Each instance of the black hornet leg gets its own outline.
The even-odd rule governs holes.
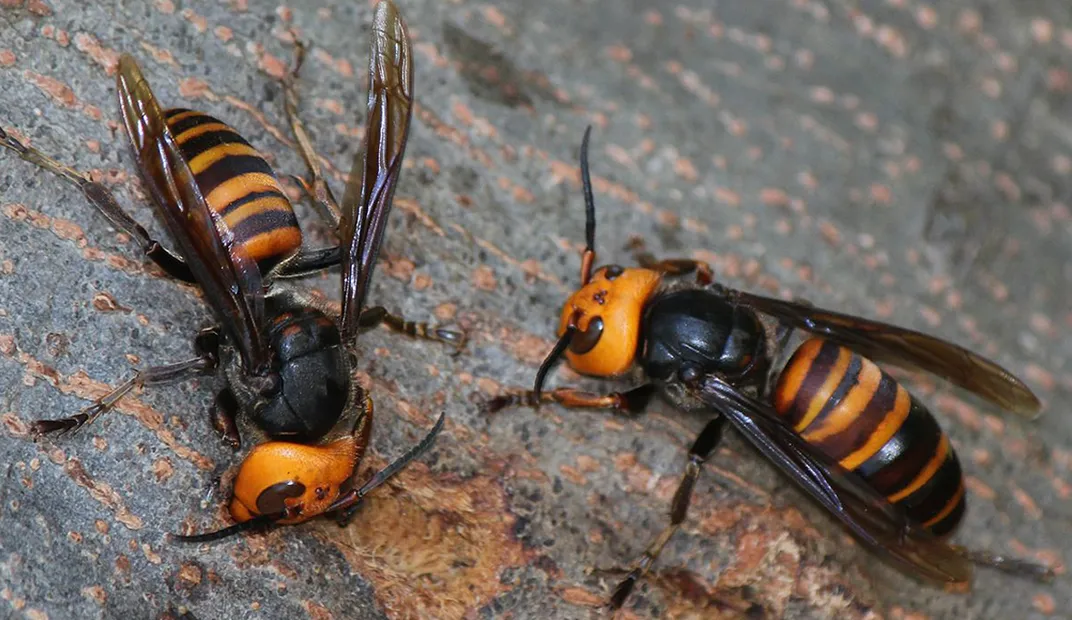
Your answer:
[[[196,283],[195,278],[182,258],[165,248],[156,240],[152,238],[142,226],[121,208],[111,192],[101,184],[93,181],[86,175],[57,161],[34,148],[27,146],[5,131],[0,128],[0,146],[12,150],[22,159],[61,177],[77,186],[88,200],[98,209],[113,226],[136,239],[146,256],[172,277],[188,283]]]
[[[689,452],[689,458],[682,479],[673,497],[670,514],[670,523],[650,544],[640,558],[634,562],[626,578],[618,584],[608,604],[611,609],[618,609],[624,604],[636,584],[651,568],[663,548],[685,519],[693,490],[705,461],[718,444],[721,438],[726,419],[720,415],[706,424]]]
[[[625,391],[600,395],[569,388],[560,388],[542,393],[538,402],[555,402],[566,408],[576,408],[611,409],[621,413],[630,414],[642,412],[655,392],[655,385],[645,384]],[[489,413],[494,413],[508,407],[519,406],[536,407],[538,403],[534,391],[525,391],[508,393],[488,400],[485,404],[485,410]]]
[[[207,357],[198,357],[183,362],[153,367],[137,371],[133,377],[95,401],[93,405],[84,409],[76,415],[56,420],[38,420],[31,425],[31,433],[36,437],[55,432],[63,433],[77,430],[114,408],[119,401],[133,390],[149,385],[184,379],[213,370],[215,366],[215,360]]]
[[[391,314],[383,306],[375,306],[363,310],[358,320],[358,327],[365,330],[383,323],[393,330],[416,338],[440,342],[452,345],[458,350],[462,349],[466,342],[466,336],[464,332],[446,329],[438,326],[431,326],[427,323],[410,321],[400,316]]]

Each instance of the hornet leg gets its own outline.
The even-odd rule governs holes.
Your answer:
[[[626,249],[632,250],[634,258],[640,267],[658,272],[673,277],[696,273],[696,279],[698,284],[705,286],[714,282],[713,270],[709,263],[700,260],[675,258],[658,260],[650,253],[644,250],[644,240],[639,237],[633,237],[626,246]]]
[[[340,225],[341,213],[338,203],[323,176],[319,160],[308,134],[298,114],[298,104],[299,100],[297,84],[298,78],[305,54],[305,45],[295,37],[295,53],[294,62],[290,72],[282,79],[285,112],[297,143],[297,150],[305,162],[310,174],[311,182],[299,177],[295,178],[309,195],[325,220],[338,230]]]
[[[675,277],[695,273],[697,283],[705,286],[713,282],[714,278],[712,268],[707,262],[691,259],[666,259],[658,260],[650,253],[639,251],[634,254],[637,263],[643,268],[659,272],[668,276]]]
[[[1009,574],[1045,582],[1052,581],[1055,576],[1054,569],[1045,565],[1018,558],[1005,556],[989,551],[971,550],[958,545],[952,545],[960,554],[977,565],[993,568]]]
[[[305,54],[305,45],[295,37],[295,53],[293,66],[290,71],[281,81],[284,93],[284,106],[286,115],[297,144],[296,149],[306,164],[312,181],[297,176],[293,177],[310,197],[316,209],[332,228],[338,231],[341,224],[341,209],[323,175],[320,160],[313,147],[312,142],[299,116],[298,78]],[[314,250],[303,250],[277,267],[273,275],[284,278],[300,277],[340,264],[341,252],[338,246]]]
[[[241,447],[241,438],[235,420],[240,406],[230,388],[223,388],[217,395],[214,403],[210,409],[210,421],[213,427],[227,445],[236,451]]]
[[[356,443],[358,450],[349,487],[344,492],[351,490],[357,486],[357,479],[358,469],[364,452],[370,441],[374,410],[374,403],[365,391],[357,388],[361,392],[354,394],[354,400],[361,399],[363,404],[350,435]],[[358,502],[345,508],[339,509],[336,513],[336,521],[340,527],[347,527],[362,503]]]
[[[272,276],[282,278],[295,278],[302,277],[316,273],[339,264],[341,260],[341,252],[338,246],[312,250],[303,249],[293,256],[281,263],[273,270]]]
[[[641,412],[646,406],[656,391],[655,385],[646,384],[621,392],[614,392],[604,395],[600,395],[569,388],[560,388],[542,393],[538,403],[534,391],[525,391],[507,394],[493,398],[484,405],[487,413],[494,413],[507,407],[519,406],[536,407],[541,402],[555,402],[567,408],[611,409],[624,414],[633,414]]]
[[[376,306],[364,309],[358,320],[359,329],[368,329],[383,323],[394,331],[406,334],[416,338],[441,342],[452,345],[459,351],[463,348],[466,342],[466,336],[464,332],[451,330],[436,326],[431,326],[425,322],[415,322],[407,320],[400,316],[391,314],[383,306]]]
[[[185,379],[212,371],[217,367],[219,335],[217,329],[203,329],[194,342],[199,356],[182,362],[152,367],[137,371],[133,377],[100,398],[76,415],[56,420],[38,420],[31,425],[31,433],[38,437],[49,433],[75,431],[114,408],[119,401],[133,390],[145,386]]]
[[[93,181],[85,174],[64,165],[32,147],[27,146],[0,128],[0,146],[13,150],[21,158],[65,179],[78,187],[83,194],[105,217],[116,228],[129,235],[138,242],[144,254],[170,276],[187,283],[196,283],[194,276],[183,259],[162,246],[157,240],[153,239],[143,227],[121,208],[111,192],[101,184]]]
[[[355,507],[373,490],[391,478],[433,446],[445,420],[445,413],[441,413],[432,429],[415,445],[373,475],[359,488],[350,490],[342,495],[328,508],[326,512],[336,512],[341,515],[340,525],[344,525],[352,514]]]
[[[204,357],[198,357],[183,362],[153,367],[137,371],[134,376],[107,394],[96,400],[94,404],[73,416],[56,420],[38,420],[31,425],[31,432],[37,437],[48,433],[74,431],[91,422],[115,407],[120,400],[136,388],[188,378],[211,371],[215,366],[215,361]]]
[[[236,451],[241,447],[240,435],[235,420],[240,408],[238,401],[229,387],[225,387],[217,393],[215,400],[209,411],[210,423],[226,444]],[[203,357],[218,361],[220,342],[219,328],[209,328],[201,331],[195,340],[195,350]]]
[[[649,570],[656,560],[662,549],[685,519],[693,490],[705,461],[720,441],[726,420],[723,416],[719,416],[708,422],[689,451],[689,460],[683,476],[672,501],[670,516],[670,523],[651,543],[640,558],[635,561],[627,576],[616,588],[608,604],[613,609],[618,609],[623,605],[636,584]]]

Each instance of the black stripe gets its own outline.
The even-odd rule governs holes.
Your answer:
[[[828,341],[821,341],[820,350],[811,361],[796,393],[786,412],[780,412],[789,418],[791,425],[795,426],[807,412],[812,398],[827,380],[837,362],[841,348]],[[806,362],[794,359],[789,363],[794,365]]]
[[[819,413],[803,432],[813,427],[820,428],[828,415],[845,398],[849,391],[859,383],[859,376],[862,366],[862,358],[849,350],[850,358],[849,364],[834,391],[823,406]]]
[[[934,457],[940,445],[943,434],[932,414],[909,393],[910,403],[909,412],[901,426],[890,440],[874,455],[859,466],[855,471],[877,491],[884,495],[891,495],[904,488],[911,483]]]
[[[175,122],[167,122],[168,126],[173,136],[177,137],[180,134],[194,127],[204,124],[222,122],[215,118],[200,112],[196,112],[190,116]],[[180,113],[185,112],[189,112],[192,110],[182,109],[168,110],[169,118],[176,116]]]
[[[840,460],[861,449],[869,442],[884,420],[893,414],[896,404],[898,385],[893,379],[876,367],[881,376],[877,386],[871,397],[861,410],[852,412],[855,418],[843,431],[836,433],[814,443],[821,451],[835,459]],[[860,359],[855,354],[853,359]]]
[[[905,508],[911,518],[919,523],[926,522],[936,516],[948,503],[963,483],[963,477],[959,461],[951,448],[945,460],[934,476],[916,491],[897,503]]]
[[[188,162],[192,160],[197,156],[215,147],[227,144],[232,144],[236,143],[241,145],[250,146],[248,142],[238,134],[232,130],[228,129],[225,130],[221,129],[207,132],[189,139],[179,145],[182,153]],[[177,141],[180,134],[176,134]]]
[[[223,183],[238,176],[249,173],[263,173],[274,177],[274,172],[268,164],[262,157],[254,155],[228,155],[214,162],[202,172],[195,175],[197,183],[203,195],[207,198],[214,189]]]
[[[244,218],[231,228],[237,242],[244,243],[258,235],[280,229],[297,227],[297,221],[293,211],[264,210],[252,214],[248,217]]]
[[[278,191],[274,190],[267,190],[248,193],[240,197],[224,207],[219,212],[220,217],[226,217],[243,206],[261,198],[276,197],[280,198],[289,205],[289,200],[285,195]]]

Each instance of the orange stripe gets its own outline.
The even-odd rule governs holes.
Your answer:
[[[903,424],[909,414],[911,401],[907,391],[898,385],[893,409],[885,413],[883,420],[873,432],[864,446],[843,458],[840,462],[841,466],[851,471],[854,470],[880,450],[893,437]]]
[[[177,143],[181,145],[187,141],[205,133],[216,131],[235,131],[227,125],[221,122],[207,122],[188,129],[175,137]]]
[[[949,452],[949,441],[948,436],[943,433],[940,443],[934,457],[930,460],[926,466],[909,485],[900,491],[891,495],[886,497],[891,503],[895,503],[905,498],[917,490],[933,477],[944,462]]]
[[[800,421],[793,427],[797,432],[801,432],[811,424],[819,414],[830,399],[844,376],[850,363],[851,355],[848,349],[839,348],[838,357],[826,380],[813,396],[809,403],[807,411]]]
[[[228,179],[213,189],[206,199],[210,207],[217,213],[221,211],[236,200],[252,192],[273,190],[283,193],[278,181],[272,176],[264,173],[246,173]]]
[[[923,524],[923,528],[929,528],[938,523],[949,515],[956,507],[965,493],[965,488],[962,480],[953,496],[943,509],[935,516]]]
[[[195,116],[205,116],[204,114],[195,110],[188,110],[167,119],[167,123],[169,127],[185,119]]]
[[[192,172],[196,175],[201,173],[213,164],[229,156],[249,155],[258,157],[262,157],[258,151],[251,146],[240,143],[228,143],[215,146],[208,149],[199,154],[189,162],[189,166]]]
[[[798,348],[791,361],[783,371],[778,381],[774,396],[774,403],[776,411],[781,415],[786,415],[798,393],[816,357],[821,349],[823,341],[818,339],[809,339]]]
[[[879,368],[874,364],[865,359],[861,358],[860,370],[855,379],[855,383],[847,392],[840,402],[831,409],[818,424],[812,426],[802,435],[808,442],[813,443],[841,433],[852,426],[874,397],[882,378],[882,374]],[[842,381],[850,379],[842,375]]]
[[[241,243],[251,258],[256,261],[260,261],[266,258],[289,253],[301,246],[302,236],[298,228],[292,226],[282,227],[258,235]]]
[[[224,220],[228,227],[233,229],[242,221],[250,216],[260,212],[273,211],[279,211],[288,212],[292,211],[291,205],[278,196],[267,196],[250,202],[227,214]]]

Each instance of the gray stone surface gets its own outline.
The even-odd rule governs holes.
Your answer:
[[[415,40],[417,109],[407,164],[372,299],[415,317],[455,318],[473,334],[464,356],[377,330],[363,339],[362,372],[379,405],[370,466],[399,453],[445,409],[450,421],[433,452],[371,499],[348,530],[320,522],[211,546],[191,547],[168,542],[166,531],[223,523],[222,495],[211,496],[212,480],[231,471],[240,458],[219,445],[204,416],[214,391],[211,379],[147,391],[78,435],[34,444],[24,433],[29,420],[72,414],[138,365],[183,359],[209,314],[196,289],[171,282],[149,266],[71,188],[9,155],[0,153],[0,372],[1,379],[0,618],[155,618],[186,607],[200,618],[588,617],[615,580],[585,569],[626,564],[660,528],[690,440],[704,422],[658,406],[634,421],[549,407],[484,416],[475,397],[530,380],[553,335],[559,306],[575,281],[584,221],[574,161],[583,126],[592,122],[601,258],[626,261],[625,238],[643,234],[653,251],[709,259],[730,285],[795,295],[937,333],[986,353],[1023,375],[1046,401],[1046,415],[1034,424],[1015,420],[922,377],[906,376],[948,429],[969,476],[970,509],[957,541],[1062,563],[1072,548],[1071,370],[1072,217],[1070,213],[1072,38],[1066,2],[986,0],[952,3],[899,1],[626,2],[402,1]],[[0,123],[72,164],[102,175],[133,214],[159,232],[116,123],[112,66],[115,50],[134,52],[164,103],[197,107],[229,120],[288,173],[302,171],[285,131],[275,74],[290,56],[282,20],[292,9],[293,23],[315,47],[305,72],[304,113],[319,149],[341,171],[348,166],[363,113],[369,3],[320,1],[284,9],[262,1],[81,3],[64,0],[0,2]],[[863,550],[732,433],[701,479],[690,518],[630,605],[635,617],[710,616],[755,604],[768,617],[1066,618],[1072,591],[1064,575],[1050,587],[979,570],[972,594],[949,594],[918,586]],[[335,272],[295,285],[337,296]],[[327,230],[302,207],[311,240],[326,244]]]

